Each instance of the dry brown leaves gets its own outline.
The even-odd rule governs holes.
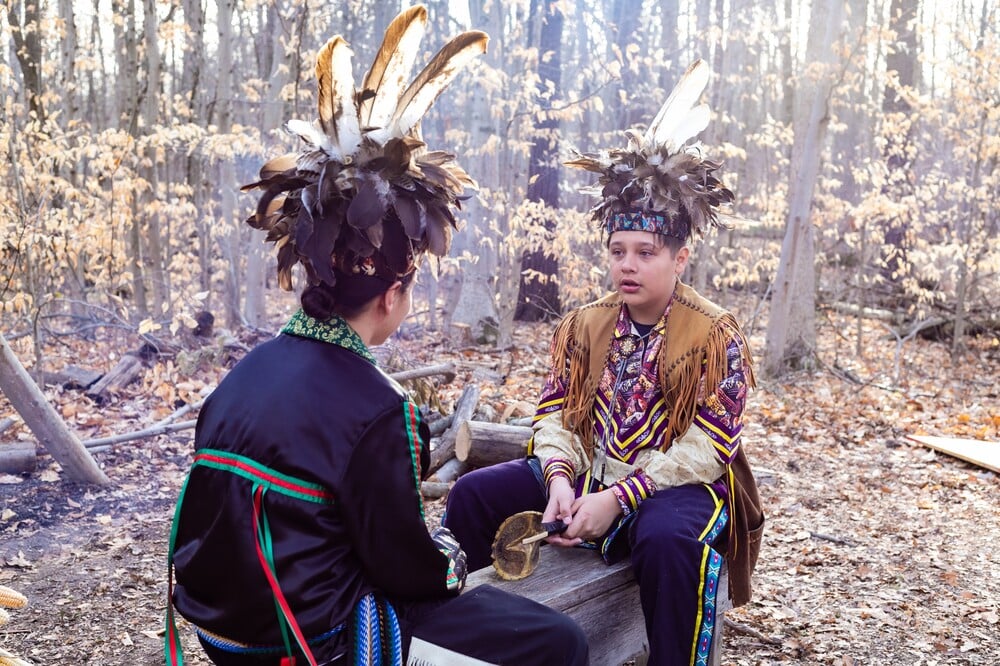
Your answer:
[[[1000,349],[980,341],[954,359],[942,344],[912,340],[897,353],[896,345],[869,331],[865,359],[854,358],[852,343],[827,330],[821,332],[820,371],[794,376],[781,383],[764,382],[752,398],[743,443],[758,474],[768,519],[752,603],[726,616],[746,629],[728,628],[723,661],[727,664],[1000,664],[1000,552],[990,544],[1000,532],[998,475],[910,443],[905,435],[920,433],[1000,440]],[[114,484],[102,490],[67,483],[51,459],[41,456],[39,470],[28,478],[0,476],[0,582],[26,593],[30,603],[0,629],[0,646],[38,664],[163,664],[160,633],[166,593],[165,555],[172,508],[189,460],[191,431],[122,445],[96,456]],[[497,420],[530,414],[546,371],[550,324],[520,326],[512,350],[453,349],[438,336],[403,335],[393,343],[394,362],[411,366],[452,361],[460,371],[455,381],[437,388],[442,405],[449,408],[470,381],[482,389],[478,418]],[[192,399],[202,387],[214,384],[236,358],[210,357],[222,363],[161,363],[113,404],[98,409],[77,392],[50,389],[48,394],[71,426],[84,439],[143,429],[174,411],[177,400]],[[64,361],[99,367],[109,347],[80,343],[58,352]],[[187,635],[189,662],[201,664],[191,636]],[[31,437],[22,429],[7,430],[3,439]],[[428,516],[440,516],[440,502],[428,505]],[[0,401],[0,418],[12,412]]]

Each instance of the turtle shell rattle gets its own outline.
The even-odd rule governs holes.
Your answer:
[[[518,580],[526,577],[532,573],[538,564],[542,540],[551,535],[562,533],[568,526],[560,520],[542,523],[542,513],[535,511],[525,511],[513,515],[506,519],[497,530],[492,546],[493,566],[500,578],[507,580]]]

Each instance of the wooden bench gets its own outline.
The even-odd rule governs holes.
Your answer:
[[[539,566],[529,577],[518,581],[506,581],[499,578],[491,566],[469,574],[466,589],[485,584],[526,597],[567,614],[579,624],[589,639],[591,666],[620,666],[629,660],[644,665],[648,647],[637,586],[628,560],[609,566],[593,551],[577,548],[567,549],[544,545],[541,551]],[[728,574],[724,564],[719,583],[720,594],[717,603],[717,615],[709,666],[719,666],[721,661],[723,614],[732,607],[728,594]]]

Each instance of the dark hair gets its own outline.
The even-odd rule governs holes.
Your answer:
[[[676,256],[677,252],[688,243],[685,239],[660,234],[656,234],[657,238],[660,239],[657,243],[662,243],[662,245],[667,247],[671,252],[672,256]]]
[[[336,314],[345,318],[352,318],[361,312],[371,300],[381,295],[395,283],[377,275],[363,275],[345,274],[335,269],[336,285],[332,287],[325,283],[307,286],[302,293],[300,299],[303,310],[310,316],[318,320],[325,320]],[[409,289],[413,282],[417,270],[413,270],[397,279],[402,283],[404,290]]]

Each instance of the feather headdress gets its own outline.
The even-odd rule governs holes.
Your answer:
[[[688,68],[646,130],[631,129],[624,131],[628,141],[626,148],[606,150],[596,154],[580,154],[565,165],[600,173],[598,185],[587,188],[587,192],[599,195],[602,199],[592,210],[594,217],[610,231],[626,228],[643,228],[682,238],[700,237],[711,228],[725,225],[719,220],[720,207],[733,203],[733,193],[713,174],[722,164],[705,159],[700,146],[690,141],[708,125],[711,114],[707,105],[697,103],[708,82],[709,66],[700,59]]]
[[[336,284],[336,269],[345,273],[376,275],[393,280],[411,271],[425,250],[439,256],[448,253],[453,228],[457,226],[453,208],[458,209],[466,188],[476,188],[476,182],[456,163],[454,155],[440,150],[428,150],[420,135],[419,121],[444,89],[474,57],[485,52],[488,36],[476,30],[463,33],[446,43],[412,82],[407,85],[427,22],[427,10],[419,4],[400,13],[387,28],[383,41],[360,89],[356,89],[352,71],[352,51],[340,35],[329,40],[319,52],[316,65],[318,118],[315,122],[293,119],[285,124],[286,129],[303,140],[304,150],[272,159],[261,168],[258,180],[241,189],[263,189],[256,211],[247,221],[251,226],[268,231],[267,240],[277,243],[279,285],[291,290],[291,270],[296,263],[303,263],[309,284]]]

